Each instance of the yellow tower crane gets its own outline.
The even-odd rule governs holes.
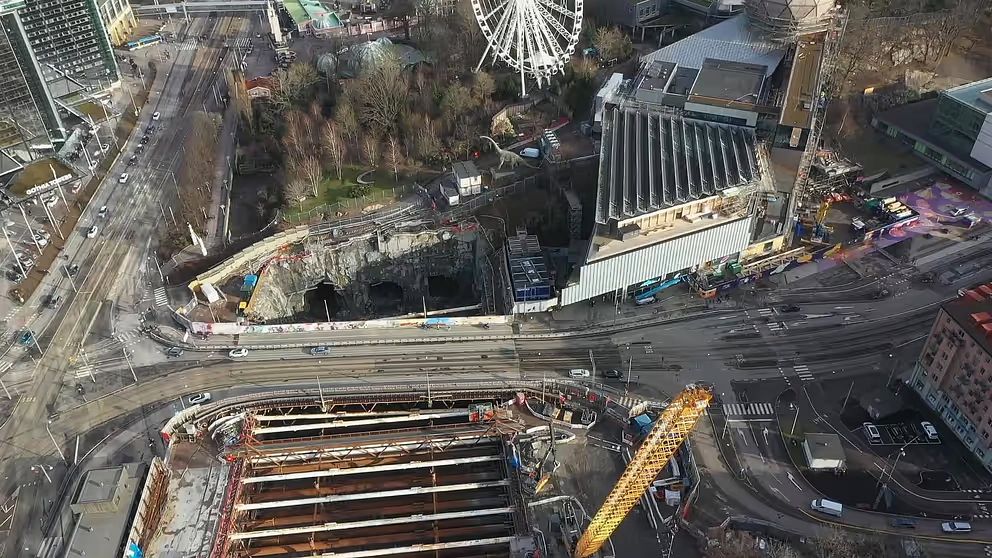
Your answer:
[[[579,540],[574,553],[574,558],[587,558],[594,555],[611,535],[645,492],[650,484],[667,464],[687,437],[710,403],[713,394],[707,389],[690,387],[680,393],[662,413],[634,456],[628,466]]]

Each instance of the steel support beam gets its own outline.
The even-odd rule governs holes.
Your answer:
[[[400,555],[421,552],[430,552],[450,549],[467,548],[479,546],[490,546],[510,543],[515,537],[493,537],[495,538],[480,539],[465,541],[457,541],[442,543],[422,544],[403,547],[368,550],[340,553],[336,552],[317,554],[311,558],[366,558],[382,556]]]
[[[256,538],[286,536],[331,531],[366,528],[415,523],[439,521],[445,520],[507,514],[514,512],[514,507],[503,507],[491,509],[484,509],[410,516],[339,523],[335,522],[308,526],[234,533],[227,536],[231,540],[244,540]]]
[[[501,460],[502,456],[481,456],[477,457],[459,458],[425,461],[418,461],[385,465],[359,467],[335,468],[305,472],[268,475],[242,478],[242,484],[248,484],[310,478],[363,474],[449,466],[496,461]]]
[[[460,411],[424,414],[412,414],[403,416],[353,420],[340,420],[328,422],[271,427],[260,427],[252,429],[253,435],[258,435],[324,429],[345,428],[359,426],[368,426],[409,422],[416,422],[449,418],[465,417],[469,416],[469,411]]]
[[[267,502],[253,503],[240,503],[235,505],[235,510],[239,512],[247,511],[319,504],[369,499],[379,499],[410,495],[440,493],[500,487],[509,485],[509,481],[505,480],[474,483],[467,483],[444,486],[424,487],[415,487],[407,489],[352,494],[334,495]]]

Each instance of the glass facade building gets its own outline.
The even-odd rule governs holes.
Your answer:
[[[13,151],[25,154],[25,158],[32,158],[30,151],[43,151],[64,140],[65,132],[54,101],[47,87],[38,62],[34,56],[18,13],[24,5],[23,1],[0,0],[0,149],[9,148]]]

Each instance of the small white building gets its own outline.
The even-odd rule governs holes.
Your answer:
[[[455,181],[458,191],[461,196],[476,195],[481,193],[482,189],[482,175],[472,161],[454,162],[451,168],[455,177]]]
[[[838,470],[845,468],[846,458],[840,437],[836,434],[828,433],[810,433],[805,436],[803,443],[803,451],[810,469],[817,470]]]

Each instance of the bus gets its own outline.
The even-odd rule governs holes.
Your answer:
[[[153,35],[145,37],[127,43],[126,46],[128,50],[133,51],[157,44],[163,41],[161,35]]]

